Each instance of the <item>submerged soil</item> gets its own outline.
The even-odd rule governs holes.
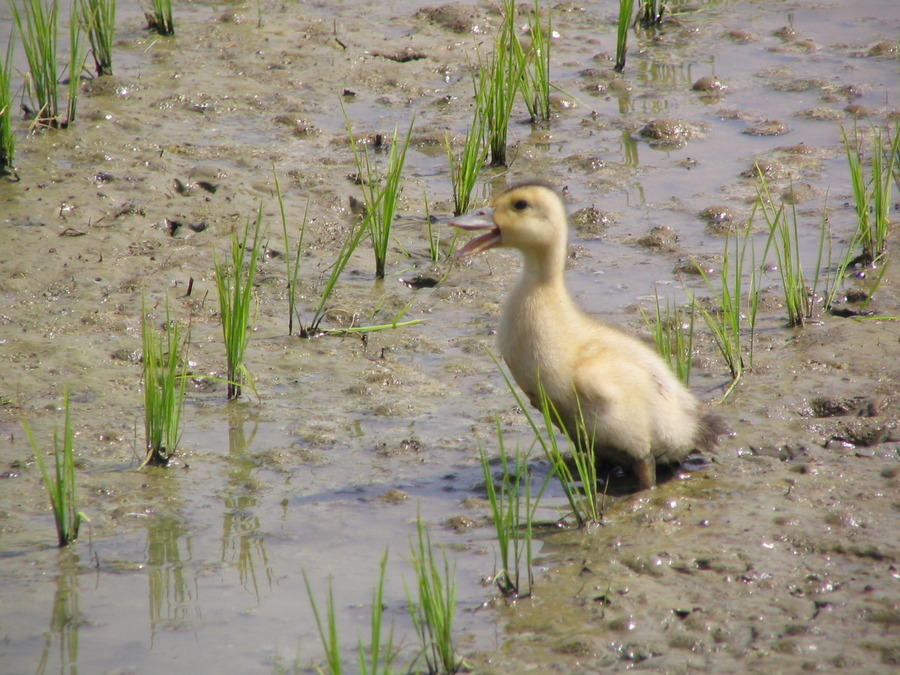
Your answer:
[[[532,596],[505,602],[488,580],[498,568],[477,448],[496,456],[498,418],[509,448],[534,446],[529,429],[489,355],[501,302],[519,267],[515,255],[499,250],[460,263],[449,258],[452,202],[444,139],[459,143],[472,119],[471,63],[489,47],[500,16],[494,3],[408,3],[402,8],[350,0],[334,3],[176,4],[176,36],[159,39],[133,9],[120,9],[113,76],[85,81],[74,125],[19,138],[16,173],[0,182],[0,658],[8,673],[79,669],[85,672],[309,671],[322,655],[303,574],[322,608],[330,578],[348,664],[358,635],[366,636],[379,556],[387,550],[385,619],[396,623],[402,661],[415,654],[403,585],[410,585],[409,544],[419,514],[456,564],[458,650],[477,673],[652,671],[671,672],[895,672],[900,665],[898,564],[900,286],[895,269],[858,269],[842,286],[842,316],[819,314],[803,328],[788,328],[771,254],[749,369],[719,410],[734,432],[700,471],[679,470],[655,490],[628,495],[627,483],[613,478],[602,524],[579,530],[542,530]],[[645,334],[638,307],[708,292],[694,262],[717,278],[729,232],[744,231],[751,214],[757,170],[766,174],[772,194],[794,207],[810,286],[824,218],[836,260],[847,247],[857,220],[841,137],[855,128],[869,152],[873,128],[897,122],[899,21],[892,0],[676,3],[663,26],[630,34],[626,72],[615,75],[615,3],[558,3],[553,11],[553,119],[533,125],[518,102],[511,129],[509,167],[484,170],[475,203],[517,181],[537,177],[560,185],[573,215],[569,282],[585,309]],[[357,250],[328,304],[327,329],[390,322],[405,308],[417,325],[358,336],[303,338],[288,334],[286,252],[293,257],[304,221],[297,322],[307,325],[361,197],[342,106],[357,136],[381,163],[384,140],[414,124],[386,279],[376,281],[369,243]],[[137,470],[142,456],[141,299],[151,320],[163,325],[167,298],[177,319],[190,323],[190,382],[182,447],[172,466]],[[228,404],[213,264],[260,209],[265,241],[257,272],[257,307],[247,359],[256,390]],[[40,475],[19,422],[26,417],[46,449],[60,425],[63,389],[71,395],[81,509],[92,519],[77,543],[59,551]],[[693,389],[713,405],[731,381],[705,325],[696,321]],[[559,488],[553,485],[538,512],[543,521],[565,513]],[[274,172],[284,197],[289,243],[283,239]],[[531,464],[539,479],[548,469],[535,449]],[[757,215],[757,255],[762,260],[764,223]],[[5,5],[0,8],[0,39],[11,23]],[[431,234],[441,249],[436,261],[428,254]],[[894,232],[887,260],[900,255]]]

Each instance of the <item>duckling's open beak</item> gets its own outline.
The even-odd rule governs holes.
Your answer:
[[[464,215],[453,218],[448,224],[467,230],[490,230],[489,232],[473,239],[457,252],[457,257],[463,257],[479,253],[499,245],[502,239],[499,228],[495,224],[493,218],[494,209],[490,207],[485,207]]]

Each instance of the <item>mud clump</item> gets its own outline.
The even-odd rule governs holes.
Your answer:
[[[638,239],[637,243],[644,248],[655,249],[670,251],[674,250],[679,237],[673,228],[664,225],[654,227],[649,231]]]
[[[683,147],[688,141],[697,137],[700,132],[696,126],[683,121],[672,118],[659,118],[650,121],[641,128],[638,135],[653,147],[661,146],[677,148]]]
[[[614,219],[610,213],[592,206],[578,210],[570,217],[570,221],[573,227],[583,236],[588,235],[596,237],[606,230]]]

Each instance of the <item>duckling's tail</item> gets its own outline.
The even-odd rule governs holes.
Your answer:
[[[705,451],[710,451],[717,446],[720,436],[730,434],[731,430],[722,417],[713,413],[706,413],[701,419],[697,429],[695,440],[695,446],[697,450]]]

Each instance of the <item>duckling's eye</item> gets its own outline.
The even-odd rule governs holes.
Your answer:
[[[528,203],[525,199],[521,199],[514,202],[513,207],[516,211],[524,211],[528,207]]]

